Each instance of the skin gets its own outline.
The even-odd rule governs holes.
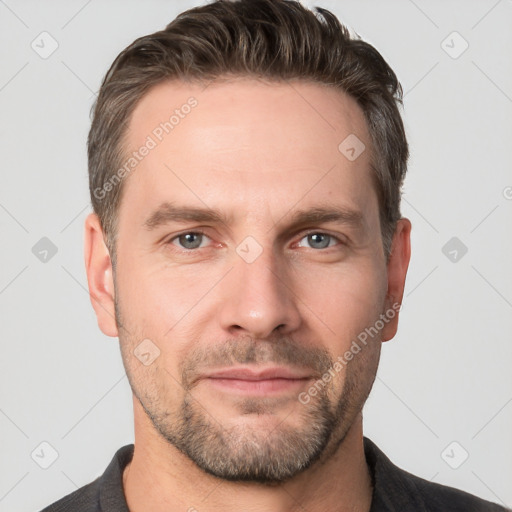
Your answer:
[[[302,81],[274,84],[242,78],[211,83],[207,88],[173,81],[156,86],[143,97],[131,117],[127,140],[129,149],[136,150],[168,115],[194,95],[199,104],[145,157],[127,179],[119,211],[117,262],[115,276],[97,216],[90,213],[85,222],[85,259],[91,299],[102,333],[119,338],[124,363],[134,393],[135,455],[123,475],[125,493],[130,510],[174,511],[181,510],[235,511],[243,507],[252,511],[370,510],[372,486],[364,455],[361,410],[375,379],[382,341],[393,339],[398,325],[397,313],[306,405],[298,400],[338,357],[344,354],[356,337],[402,299],[410,252],[410,221],[404,218],[398,221],[388,262],[385,258],[380,230],[378,202],[370,171],[371,142],[363,114],[355,100],[337,90]],[[325,415],[337,418],[320,452],[307,468],[277,482],[233,481],[210,474],[163,436],[176,430],[185,398],[197,418],[207,423],[203,430],[225,436],[224,458],[243,461],[250,454],[293,458],[283,443],[294,431],[299,439],[310,434],[309,425],[323,402]],[[233,366],[235,359],[256,370],[279,363],[300,372],[307,377],[273,394],[219,387],[210,379],[193,380],[209,370]],[[184,206],[216,209],[231,217],[224,222],[171,222],[149,231],[143,224],[155,209],[167,201]],[[318,222],[292,228],[288,225],[296,211],[332,204],[360,214],[360,223]],[[337,147],[350,134],[355,134],[367,147],[355,161],[349,161]],[[133,353],[143,339],[149,339],[161,352],[152,364],[144,365]],[[250,264],[236,250],[250,235],[257,242],[248,251],[262,251]],[[189,249],[182,235],[201,229],[205,234],[198,248]],[[217,437],[212,437],[201,450],[215,449]],[[312,239],[306,235],[313,233],[331,235]]]

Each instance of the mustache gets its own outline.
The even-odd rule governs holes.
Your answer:
[[[259,365],[268,364],[283,365],[302,369],[306,369],[316,377],[320,378],[333,366],[334,362],[328,351],[322,348],[306,346],[296,342],[290,336],[283,336],[271,341],[256,339],[249,336],[227,340],[219,344],[215,343],[192,350],[181,366],[181,377],[183,387],[187,390],[191,389],[205,371],[221,367],[226,367],[243,364],[254,364]]]

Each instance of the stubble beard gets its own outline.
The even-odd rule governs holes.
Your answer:
[[[132,390],[157,432],[169,443],[179,450],[205,472],[223,480],[258,483],[271,486],[283,483],[309,468],[315,463],[321,464],[330,458],[337,451],[361,409],[372,387],[378,363],[378,356],[370,355],[367,362],[361,361],[357,367],[351,363],[342,371],[347,372],[342,391],[335,397],[331,382],[320,388],[306,405],[297,399],[290,414],[297,414],[300,419],[298,428],[291,427],[285,419],[271,428],[251,428],[242,424],[224,425],[215,419],[199,401],[194,398],[193,390],[186,378],[182,378],[182,386],[185,391],[179,407],[170,409],[164,386],[154,380],[135,379],[132,370],[134,345],[131,340],[120,338],[123,360]],[[228,351],[232,362],[255,362],[268,361],[270,351],[275,356],[269,359],[280,364],[286,359],[292,364],[305,359],[317,361],[316,367],[324,372],[332,365],[332,358],[324,351],[316,350],[313,358],[311,348],[304,356],[296,355],[302,348],[283,338],[281,345],[277,341],[264,346],[263,342],[245,344],[238,341],[223,352],[223,358]],[[276,408],[276,398],[242,398],[236,403],[241,415],[251,415],[271,414]],[[357,369],[366,367],[365,374],[369,376],[369,364],[372,379],[364,378]],[[158,372],[155,366],[152,376],[157,380]],[[265,354],[257,350],[263,346],[268,349]],[[160,380],[164,378],[165,370],[160,368]],[[120,315],[116,304],[116,318]],[[362,353],[357,356],[366,359]],[[362,387],[361,378],[366,382]]]

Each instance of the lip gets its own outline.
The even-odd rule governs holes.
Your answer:
[[[245,367],[231,368],[227,369],[220,369],[203,375],[202,379],[219,391],[247,395],[263,395],[278,394],[286,392],[297,392],[308,381],[312,378],[311,374],[306,373],[286,367],[273,367],[261,369],[252,369]]]
[[[274,379],[285,379],[296,380],[300,379],[311,378],[310,374],[303,371],[295,370],[288,367],[269,367],[258,370],[245,367],[229,367],[231,368],[221,369],[203,374],[205,378],[216,379],[233,379],[251,381],[256,381]]]

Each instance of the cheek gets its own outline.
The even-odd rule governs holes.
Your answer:
[[[306,308],[312,311],[324,324],[327,329],[327,337],[333,340],[334,345],[339,345],[337,353],[364,329],[373,324],[382,312],[387,288],[384,270],[373,264],[353,266],[340,266],[335,268],[312,271],[302,281],[297,294]]]
[[[187,269],[173,268],[164,265],[152,263],[143,258],[136,259],[125,258],[119,265],[119,278],[118,292],[123,305],[123,312],[128,316],[128,320],[140,328],[150,330],[153,335],[163,336],[189,314],[193,307],[198,303],[215,281],[213,275],[202,277],[197,272],[187,272]]]

